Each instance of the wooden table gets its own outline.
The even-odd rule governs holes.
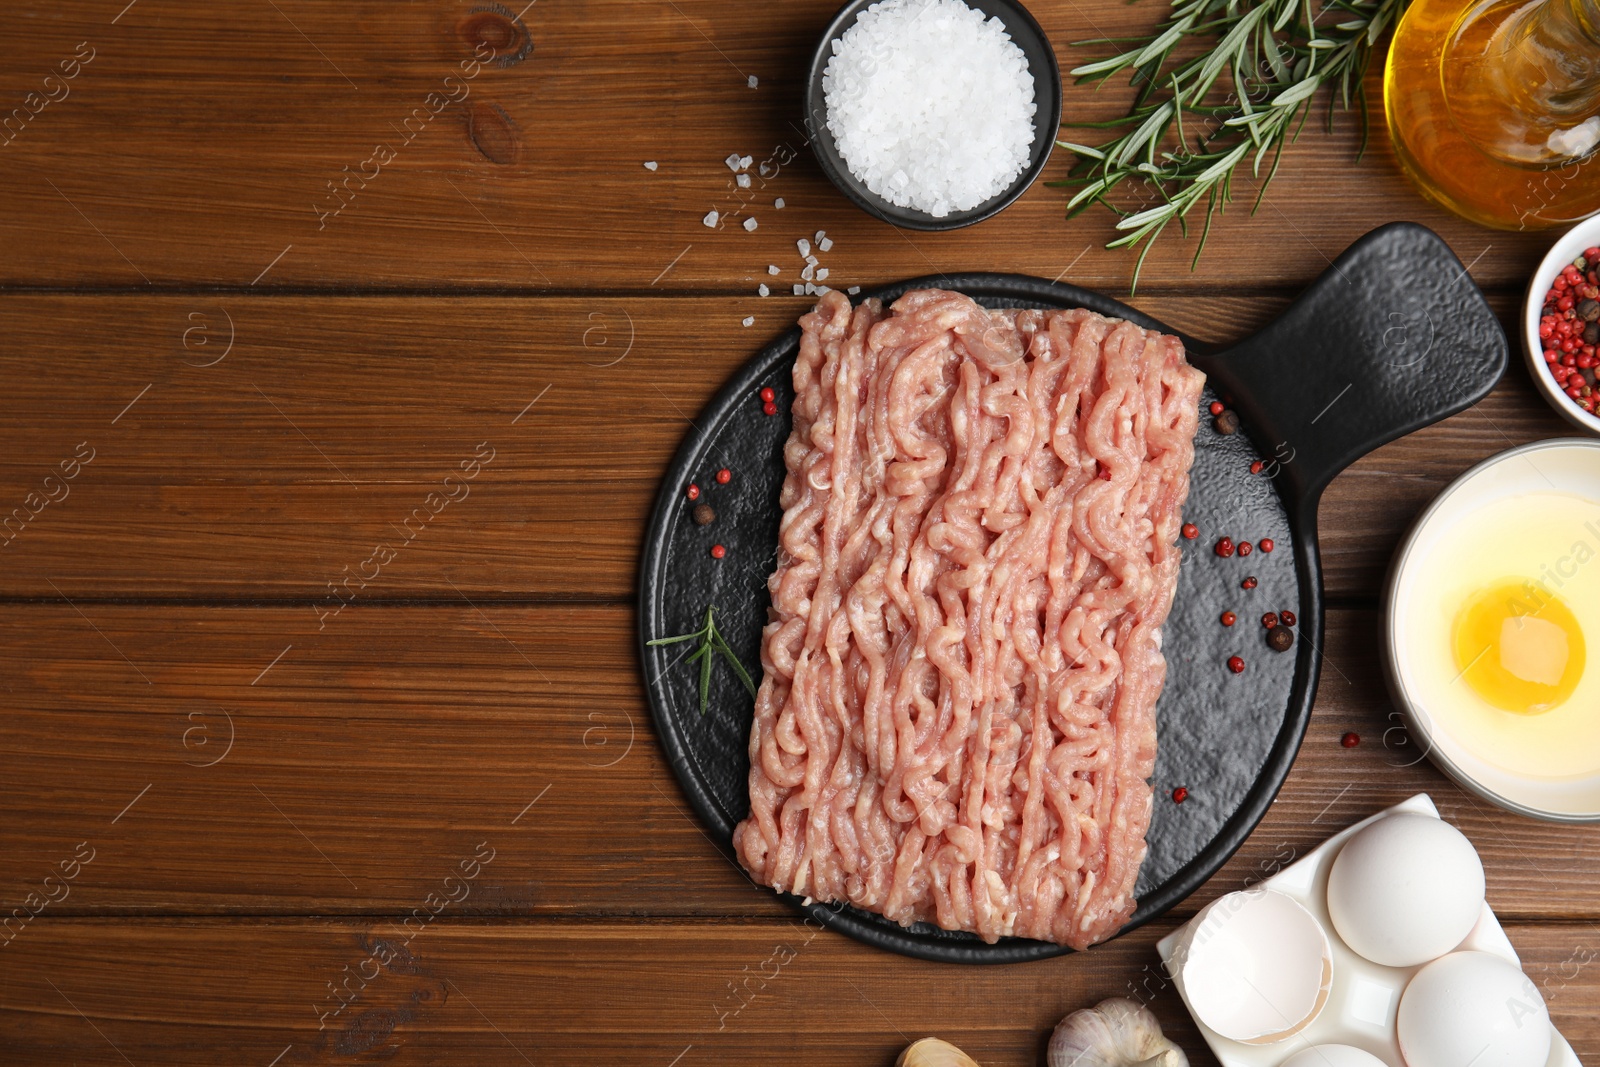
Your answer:
[[[1014,270],[1126,294],[1132,258],[1107,250],[1109,214],[1063,220],[1063,195],[1040,184],[996,220],[949,235],[906,234],[861,215],[822,179],[796,120],[800,73],[829,2],[538,0],[512,19],[492,4],[89,1],[12,6],[0,38],[0,104],[16,108],[0,148],[0,492],[0,686],[0,889],[8,919],[0,952],[0,1060],[8,1064],[641,1063],[887,1064],[908,1039],[937,1032],[991,1065],[1034,1063],[1057,1017],[1113,993],[1145,998],[1201,1065],[1213,1062],[1157,968],[1153,942],[1211,898],[1261,877],[1354,820],[1424,789],[1484,854],[1491,901],[1580,1056],[1600,1059],[1600,893],[1593,884],[1599,831],[1534,824],[1494,810],[1452,786],[1406,745],[1378,676],[1376,599],[1387,560],[1407,520],[1451,477],[1501,448],[1563,432],[1519,367],[1477,408],[1380,450],[1337,479],[1321,507],[1330,604],[1326,668],[1300,761],[1269,817],[1220,875],[1165,919],[1085,955],[1016,967],[960,969],[899,958],[814,929],[742,878],[692,820],[651,732],[635,661],[632,594],[640,534],[658,478],[696,411],[752,350],[795,319],[805,300],[755,292],[797,280],[796,238],[828,231],[830,285],[868,285],[938,270]],[[1242,196],[1191,274],[1192,244],[1166,239],[1149,259],[1136,303],[1200,337],[1235,338],[1270,318],[1356,236],[1392,219],[1418,219],[1444,234],[1508,322],[1546,237],[1480,231],[1428,207],[1403,183],[1383,142],[1357,162],[1355,122],[1305,132],[1256,215]],[[1070,41],[1148,27],[1161,6],[1106,0],[1038,0],[1032,6],[1070,65]],[[1127,99],[1118,87],[1068,93],[1068,115],[1108,117]],[[743,192],[723,160],[751,154],[761,175]]]

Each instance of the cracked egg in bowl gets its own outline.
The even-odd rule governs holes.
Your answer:
[[[1422,513],[1396,555],[1385,596],[1383,645],[1390,688],[1404,719],[1404,730],[1389,730],[1384,739],[1389,761],[1402,764],[1428,758],[1464,786],[1504,808],[1534,817],[1569,822],[1600,821],[1600,441],[1562,439],[1515,448],[1491,458],[1457,479]]]

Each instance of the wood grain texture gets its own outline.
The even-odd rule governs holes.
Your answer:
[[[389,923],[153,921],[136,925],[94,920],[45,920],[8,951],[1,987],[0,1032],[18,1062],[211,1064],[224,1043],[230,1064],[322,1064],[352,1062],[568,1065],[619,1062],[685,1067],[722,1063],[833,1062],[886,1065],[909,1040],[934,1033],[960,1045],[986,1067],[1038,1064],[1048,1030],[1066,1012],[1115,994],[1144,999],[1198,1067],[1215,1064],[1158,971],[1154,943],[1171,925],[1153,926],[1084,955],[1014,966],[953,968],[899,958],[795,920],[740,924],[462,923],[445,912],[410,935]],[[1554,1021],[1584,1061],[1600,1055],[1600,1025],[1591,1008],[1600,996],[1600,934],[1591,926],[1558,923],[1507,928],[1530,976],[1544,991]],[[346,983],[354,998],[342,1012],[328,986]]]
[[[310,607],[241,608],[123,605],[13,605],[0,619],[0,682],[13,695],[0,734],[0,845],[11,869],[0,911],[14,908],[82,841],[96,851],[94,860],[51,914],[404,914],[482,840],[501,852],[492,873],[461,915],[782,917],[786,909],[718,852],[693,818],[656,744],[635,668],[631,612],[625,607],[454,605],[351,607],[320,630]],[[1238,855],[1176,914],[1263,877],[1350,823],[1417,792],[1428,791],[1485,856],[1491,902],[1509,919],[1600,918],[1600,902],[1583,873],[1600,853],[1600,829],[1531,824],[1469,798],[1447,782],[1408,745],[1382,689],[1372,611],[1335,611],[1330,619],[1321,692],[1304,747],[1280,799]],[[1206,782],[1156,782],[1160,794],[1184,784],[1195,812],[1207,805]],[[1338,743],[1352,729],[1364,739],[1353,751]]]
[[[0,595],[20,597],[187,597],[313,600],[336,607],[341,586],[384,544],[398,556],[359,592],[368,601],[424,596],[541,599],[631,597],[640,538],[664,468],[706,402],[755,350],[792,324],[806,302],[789,298],[500,298],[10,295],[0,297],[0,523]],[[1321,527],[1328,590],[1334,598],[1374,598],[1403,526],[1449,480],[1497,450],[1564,431],[1515,363],[1498,392],[1466,413],[1381,449],[1337,479],[1325,498]],[[1284,298],[1149,296],[1138,306],[1180,330],[1218,340],[1244,336],[1286,306]],[[64,485],[59,475],[82,444],[94,458]],[[481,447],[494,457],[470,480],[462,475]]]
[[[295,0],[224,8],[157,0],[101,0],[68,10],[40,6],[38,18],[15,17],[0,49],[0,102],[14,110],[84,43],[95,57],[0,148],[8,205],[0,283],[13,285],[444,286],[751,290],[772,262],[796,281],[795,238],[828,229],[839,243],[827,259],[834,282],[870,284],[941,270],[1008,269],[1125,292],[1134,258],[1098,248],[1114,234],[1109,211],[1064,220],[1064,193],[1040,183],[993,222],[948,234],[907,234],[864,216],[827,183],[811,159],[800,120],[801,77],[812,46],[837,6],[829,0],[764,6],[720,0],[659,4],[588,0],[531,4],[497,59],[531,36],[527,58],[462,78],[478,36],[461,30],[478,5]],[[1409,217],[1440,230],[1483,283],[1521,287],[1547,240],[1535,234],[1488,234],[1430,207],[1401,177],[1380,134],[1359,163],[1360,120],[1344,115],[1331,136],[1311,129],[1290,150],[1260,211],[1244,185],[1193,275],[1193,243],[1168,236],[1146,264],[1145,284],[1153,286],[1303,286],[1355,238],[1381,223]],[[1135,5],[1044,0],[1031,6],[1068,67],[1100,54],[1068,42],[1147,30],[1157,14]],[[1120,114],[1130,90],[1120,85],[1068,90],[1065,115],[1088,122]],[[723,160],[733,152],[772,162],[751,190],[739,190]],[[1065,151],[1047,165],[1044,181],[1062,178],[1069,164]],[[714,207],[724,214],[715,231],[700,221]],[[761,228],[749,234],[738,224],[751,215]],[[1374,69],[1368,95],[1382,97]]]
[[[1581,1058],[1600,1058],[1600,896],[1592,887],[1600,830],[1535,824],[1489,808],[1447,783],[1407,742],[1380,683],[1376,594],[1403,526],[1450,479],[1501,448],[1566,432],[1518,367],[1475,409],[1381,449],[1336,479],[1321,504],[1321,537],[1331,609],[1317,710],[1287,785],[1256,832],[1210,883],[1164,919],[1084,955],[1016,967],[959,969],[899,958],[807,926],[721,854],[694,821],[655,745],[632,645],[636,549],[662,471],[708,397],[810,302],[787,295],[801,265],[794,240],[829,231],[829,285],[871,285],[941,271],[1025,272],[1125,295],[1134,257],[1100,248],[1114,234],[1107,211],[1065,221],[1063,192],[1039,184],[997,219],[954,234],[903,234],[852,209],[812,164],[797,110],[806,55],[835,2],[751,5],[731,0],[392,3],[291,0],[209,6],[172,0],[93,0],[79,5],[12,4],[0,47],[0,861],[0,1060],[7,1064],[636,1063],[666,1067],[790,1060],[825,1066],[886,1065],[910,1038],[938,1032],[992,1067],[1036,1063],[1059,1015],[1113,993],[1146,999],[1199,1067],[1215,1065],[1157,968],[1153,942],[1212,898],[1265,877],[1356,819],[1424,790],[1484,855],[1491,900]],[[1167,238],[1148,259],[1136,306],[1196,337],[1227,341],[1263,325],[1363,232],[1401,217],[1437,228],[1510,322],[1547,235],[1489,233],[1440,214],[1410,190],[1381,142],[1358,163],[1354,116],[1298,140],[1258,213],[1245,186],[1192,273],[1193,243]],[[1087,54],[1067,42],[1148,30],[1158,10],[1111,0],[1031,0],[1067,67]],[[1128,87],[1068,89],[1069,118],[1118,115]],[[731,151],[755,157],[753,188],[741,191],[723,160]]]

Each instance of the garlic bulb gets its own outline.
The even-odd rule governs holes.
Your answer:
[[[1188,1060],[1183,1051],[1164,1037],[1158,1022],[1145,1007],[1125,998],[1109,998],[1092,1008],[1076,1011],[1062,1019],[1055,1029],[1049,1043],[1047,1057],[1048,1067],[1188,1067]]]
[[[936,1038],[923,1038],[910,1045],[901,1053],[896,1062],[896,1067],[979,1067],[974,1061],[954,1045]]]

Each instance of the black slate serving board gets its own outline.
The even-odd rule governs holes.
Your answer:
[[[987,307],[1082,307],[1183,337],[1191,361],[1209,376],[1203,405],[1219,397],[1240,414],[1246,432],[1223,436],[1202,409],[1185,520],[1199,526],[1199,538],[1184,542],[1178,592],[1163,637],[1169,676],[1157,709],[1159,748],[1153,783],[1157,797],[1130,930],[1174,906],[1219,868],[1258,824],[1289,771],[1310,715],[1321,656],[1323,610],[1315,522],[1320,492],[1340,469],[1376,446],[1469,406],[1493,388],[1507,365],[1505,334],[1459,262],[1439,238],[1421,226],[1392,223],[1353,244],[1274,324],[1234,346],[1214,346],[1184,335],[1115,300],[1072,286],[1017,275],[963,274],[918,278],[862,295],[890,302],[911,289],[936,287],[961,291]],[[693,809],[722,845],[747,812],[747,744],[753,702],[729,669],[715,666],[708,713],[699,713],[697,671],[680,663],[694,643],[650,647],[648,640],[698,630],[708,604],[716,606],[719,627],[748,668],[759,671],[759,640],[769,604],[765,581],[774,567],[792,367],[800,336],[796,327],[758,352],[698,417],[665,476],[645,539],[639,590],[639,642],[649,700],[664,750]],[[1063,954],[1062,946],[1021,938],[989,945],[972,935],[919,924],[909,929],[853,907],[792,901],[819,921],[864,942],[926,959],[954,962],[1014,962]],[[1260,615],[1285,608],[1298,616],[1296,646],[1286,654],[1268,649]],[[1276,551],[1219,559],[1212,547],[1225,534],[1236,541],[1273,539]],[[689,519],[694,503],[710,503],[718,518],[703,528]],[[774,388],[779,415],[764,415],[758,393]],[[1247,661],[1244,674],[1231,674],[1225,661],[1236,653]],[[1237,612],[1235,627],[1220,625],[1223,610]],[[1181,806],[1170,795],[1179,785],[1189,792]],[[723,467],[734,475],[725,486],[713,477]],[[685,496],[690,483],[701,487],[698,502]],[[726,547],[721,561],[709,555],[713,543]]]

